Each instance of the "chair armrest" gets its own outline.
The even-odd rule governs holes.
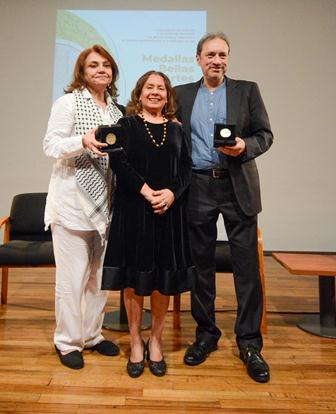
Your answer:
[[[2,226],[5,225],[4,232],[4,238],[3,242],[6,243],[9,241],[9,236],[10,220],[10,216],[7,216],[0,218],[0,230]]]

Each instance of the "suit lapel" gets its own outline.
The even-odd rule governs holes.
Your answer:
[[[190,127],[190,123],[192,111],[195,99],[196,99],[197,93],[200,86],[201,80],[190,85],[190,90],[184,96],[184,110],[185,112],[183,118],[188,121],[189,125],[189,129]]]
[[[237,82],[229,78],[226,78],[227,84],[227,123],[230,124],[234,124],[234,126],[237,122],[237,114],[239,113],[240,95],[240,94]]]

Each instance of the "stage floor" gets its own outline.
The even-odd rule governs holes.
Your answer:
[[[217,321],[223,332],[218,351],[212,353],[205,363],[196,367],[187,367],[182,363],[185,347],[194,340],[194,323],[189,311],[189,294],[182,294],[182,330],[173,330],[172,313],[168,314],[166,325],[164,350],[168,366],[167,376],[160,378],[154,377],[146,367],[144,375],[137,379],[128,378],[125,368],[128,357],[129,334],[104,330],[104,335],[120,345],[121,353],[118,357],[106,357],[88,351],[84,352],[85,368],[78,371],[72,371],[61,365],[54,350],[52,340],[54,325],[54,269],[34,269],[10,270],[8,304],[0,308],[0,413],[69,413],[73,414],[136,413],[220,413],[230,414],[267,413],[271,414],[336,413],[336,341],[308,334],[295,326],[304,313],[318,312],[318,278],[291,275],[271,257],[265,257],[268,331],[264,338],[263,354],[271,368],[271,381],[266,384],[255,383],[247,375],[244,367],[238,356],[233,332],[236,306],[233,287],[232,274],[217,274]],[[114,293],[109,296],[107,311],[119,308],[119,293]],[[148,337],[150,331],[144,331],[144,339]]]

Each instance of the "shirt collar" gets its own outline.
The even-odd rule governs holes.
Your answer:
[[[225,88],[226,86],[227,80],[226,82],[226,77],[224,77],[224,81],[214,90],[217,90]],[[204,76],[201,80],[201,84],[200,87],[207,88],[204,83]]]

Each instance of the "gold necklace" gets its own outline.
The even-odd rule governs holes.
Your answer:
[[[146,131],[154,145],[157,147],[160,147],[164,145],[166,139],[167,131],[167,124],[168,120],[163,116],[162,117],[164,122],[163,123],[163,134],[162,138],[160,142],[157,142],[151,132],[146,121],[143,113],[141,113],[140,116],[142,118]]]

